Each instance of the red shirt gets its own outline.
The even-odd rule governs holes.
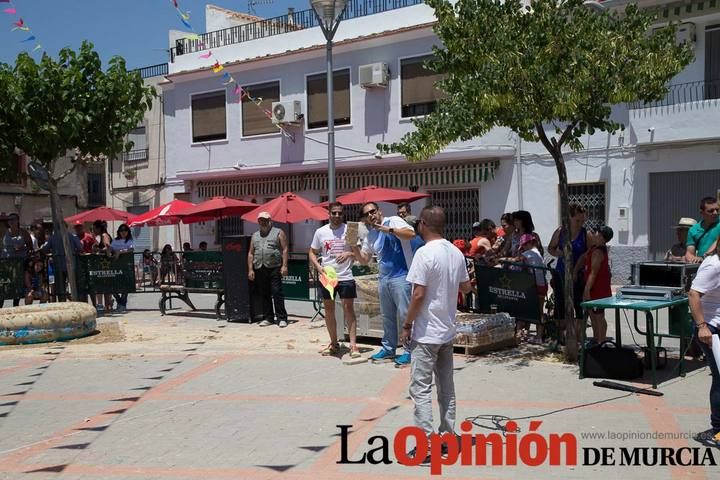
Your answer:
[[[604,298],[612,296],[611,285],[611,278],[609,264],[609,260],[607,248],[593,247],[587,252],[585,264],[585,281],[587,282],[592,269],[592,258],[595,251],[599,251],[603,256],[603,258],[598,271],[593,285],[590,292],[590,299],[593,300]]]
[[[93,253],[93,245],[95,245],[96,241],[94,236],[88,232],[84,232],[84,236],[80,239],[83,249],[83,253]]]

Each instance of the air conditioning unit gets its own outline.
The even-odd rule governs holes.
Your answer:
[[[372,63],[374,64],[363,65],[359,67],[359,83],[362,88],[373,88],[377,87],[386,88],[389,82],[389,71],[387,63]]]
[[[295,124],[300,122],[303,117],[301,102],[299,101],[291,101],[287,102],[272,102],[272,120],[273,124]]]
[[[688,22],[679,24],[676,34],[676,40],[677,44],[689,43],[694,48],[696,41],[696,27],[694,23]]]

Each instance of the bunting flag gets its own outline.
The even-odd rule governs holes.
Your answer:
[[[21,17],[17,22],[14,23],[15,26],[19,27],[23,27],[24,25],[24,21]]]
[[[272,119],[272,112],[262,105],[263,97],[253,98],[250,93],[243,89],[232,75],[225,70],[222,75],[223,85],[225,86],[235,84],[233,92],[237,97],[232,103],[241,103],[245,97],[254,104],[267,118]],[[201,49],[205,49],[205,44],[200,42],[201,38],[199,34],[195,33],[192,27],[188,21],[190,18],[190,11],[183,12],[180,7],[178,0],[171,0],[172,4],[179,16],[180,20],[185,27],[191,31],[185,38],[187,41],[199,41],[197,48]],[[295,142],[295,137],[280,124],[274,124],[281,133],[283,137]],[[211,67],[214,73],[218,73],[224,70],[224,66],[216,58],[214,63]],[[213,59],[214,55],[212,51],[208,50],[207,52],[199,55],[198,58],[206,60]],[[335,272],[335,284],[337,283],[336,274]]]
[[[17,13],[16,9],[12,8],[8,8],[3,10],[3,12],[7,14],[13,14],[13,15]]]
[[[36,40],[36,37],[33,35],[30,36],[21,42],[21,43],[30,42]]]
[[[34,51],[38,50],[42,48],[42,45],[40,44],[38,44],[31,50]]]

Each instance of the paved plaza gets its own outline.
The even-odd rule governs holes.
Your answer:
[[[345,365],[340,358],[317,355],[327,335],[320,323],[301,316],[286,329],[215,321],[211,311],[188,312],[177,307],[162,318],[154,307],[158,299],[152,295],[131,296],[130,307],[141,308],[124,315],[109,315],[99,319],[99,335],[71,342],[0,349],[0,478],[57,479],[308,479],[429,479],[430,466],[406,467],[395,462],[391,442],[397,430],[412,423],[412,404],[407,394],[410,369],[375,364]],[[490,434],[503,417],[516,418],[523,435],[531,419],[541,420],[540,434],[575,433],[579,447],[705,447],[691,438],[677,438],[678,434],[703,432],[708,426],[709,369],[691,361],[689,375],[679,378],[675,361],[662,371],[661,398],[596,388],[592,379],[578,380],[577,367],[563,364],[537,347],[523,347],[477,357],[455,356],[459,419],[480,416],[472,433]],[[682,479],[720,478],[720,466],[586,466],[578,453],[578,466],[451,466],[443,468],[442,477],[470,479],[565,478]],[[356,460],[369,451],[368,440],[377,435],[390,438],[390,464],[338,464],[342,451],[339,425],[353,425],[347,446],[349,460]],[[659,433],[666,437],[617,440],[596,438],[610,433],[631,435]],[[310,304],[291,303],[290,311],[310,314]],[[198,296],[198,306],[210,308],[213,298]],[[364,349],[367,356],[378,344],[367,344]],[[713,448],[715,459],[720,463],[720,451]],[[628,344],[632,338],[627,331],[623,337]]]

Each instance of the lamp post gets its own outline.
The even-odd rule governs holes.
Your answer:
[[[328,114],[328,202],[334,202],[336,198],[335,168],[334,125],[333,84],[333,69],[332,48],[333,38],[340,23],[342,14],[345,10],[347,4],[347,0],[310,0],[311,5],[326,40],[327,86]]]

